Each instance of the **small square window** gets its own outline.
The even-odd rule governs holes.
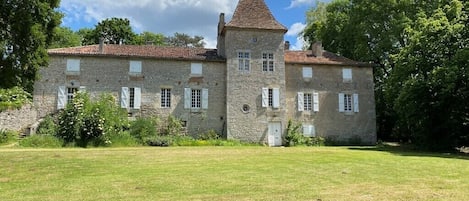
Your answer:
[[[68,59],[67,62],[66,71],[67,73],[78,74],[80,73],[80,60],[78,59]]]
[[[306,79],[311,79],[313,76],[313,71],[312,67],[303,67],[302,71],[303,73],[303,78]]]
[[[129,74],[134,75],[140,75],[142,72],[142,62],[140,61],[130,61],[129,64]]]
[[[201,63],[192,63],[191,66],[191,75],[197,76],[201,76],[202,74],[202,70],[203,68]]]
[[[342,71],[343,76],[343,80],[344,82],[348,82],[352,81],[352,69],[350,68],[344,68]]]

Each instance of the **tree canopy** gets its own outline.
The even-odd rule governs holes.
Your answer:
[[[468,38],[468,14],[469,2],[460,0],[422,1],[400,0],[402,1],[388,0],[377,1],[369,0],[334,0],[329,4],[321,4],[316,8],[311,9],[307,16],[308,25],[304,32],[304,38],[310,43],[318,40],[322,41],[326,49],[355,60],[372,62],[378,65],[374,70],[376,102],[379,137],[385,139],[410,140],[424,147],[432,149],[447,149],[455,146],[468,145],[469,141],[469,109],[465,103],[469,96],[468,81],[469,73],[467,69],[469,45]]]
[[[16,86],[21,86],[28,91],[32,91],[37,70],[43,66],[47,66],[47,48],[53,39],[55,27],[59,25],[62,17],[60,13],[55,10],[59,5],[60,0],[31,0],[27,1],[19,0],[0,1],[0,88],[8,88]]]

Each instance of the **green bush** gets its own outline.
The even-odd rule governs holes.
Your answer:
[[[134,147],[142,145],[127,131],[125,131],[112,135],[110,138],[111,144],[108,146],[115,147]]]
[[[160,133],[163,135],[175,136],[179,136],[183,134],[181,133],[182,127],[182,125],[181,120],[171,115],[169,115],[167,119],[166,124],[162,129],[161,127],[162,132]]]
[[[15,141],[18,136],[18,133],[14,131],[0,129],[0,145],[3,144],[7,144],[12,142]]]
[[[135,121],[131,122],[130,127],[130,135],[134,137],[139,143],[144,144],[150,139],[152,139],[158,136],[158,119],[154,118],[137,118]]]
[[[291,120],[289,120],[288,123],[287,128],[287,132],[285,138],[286,147],[287,146],[291,146],[304,145],[307,141],[306,136],[305,138],[301,132],[300,133],[301,124],[297,123],[295,123]]]
[[[63,143],[63,141],[54,136],[50,135],[33,135],[19,141],[19,145],[22,147],[39,148],[57,148],[62,147]]]
[[[55,136],[57,133],[57,125],[52,116],[46,116],[43,120],[38,126],[36,133],[36,134],[43,135],[51,135]]]
[[[149,146],[155,146],[166,147],[171,146],[173,145],[174,137],[172,136],[153,136],[155,137],[147,138],[145,141],[145,143]]]
[[[95,146],[106,146],[112,143],[110,140],[112,135],[122,132],[125,127],[128,127],[127,113],[117,106],[115,98],[109,94],[102,94],[99,100],[95,102],[90,101],[89,94],[82,92],[78,92],[71,103],[67,104],[67,107],[59,114],[58,123],[58,128],[57,137],[63,140],[65,144],[75,144],[81,147],[87,147],[89,143]]]
[[[21,108],[24,104],[31,103],[32,95],[21,88],[19,87],[12,87],[14,88],[6,89],[0,89],[0,112],[3,111],[10,109],[17,109]]]
[[[200,135],[199,134],[199,139],[202,140],[213,140],[220,139],[220,135],[217,133],[212,129],[207,132]]]

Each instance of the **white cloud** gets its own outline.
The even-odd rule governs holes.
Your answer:
[[[302,6],[304,5],[308,6],[312,6],[314,4],[315,0],[292,0],[290,6],[286,8],[289,9]]]
[[[304,29],[306,26],[307,25],[300,22],[297,22],[290,26],[290,27],[287,33],[286,32],[286,36],[295,37],[296,37],[296,41],[293,45],[292,43],[290,49],[295,50],[301,50],[304,46],[305,41],[301,35],[301,33]]]
[[[95,24],[104,19],[113,17],[124,18],[128,18],[135,32],[149,31],[156,33],[162,33],[165,35],[171,35],[176,32],[203,36],[207,44],[206,47],[212,48],[216,46],[217,26],[219,13],[224,12],[228,21],[234,11],[236,6],[237,1],[227,0],[129,0],[122,0],[118,1],[112,0],[62,0],[61,6],[60,10],[66,14],[63,20],[63,26],[71,26],[74,24],[85,22]]]

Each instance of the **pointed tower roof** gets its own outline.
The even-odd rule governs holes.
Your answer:
[[[228,28],[241,28],[258,29],[277,30],[281,30],[285,32],[287,31],[287,28],[281,24],[276,20],[267,6],[263,0],[239,0],[238,4],[231,20],[226,26]]]

